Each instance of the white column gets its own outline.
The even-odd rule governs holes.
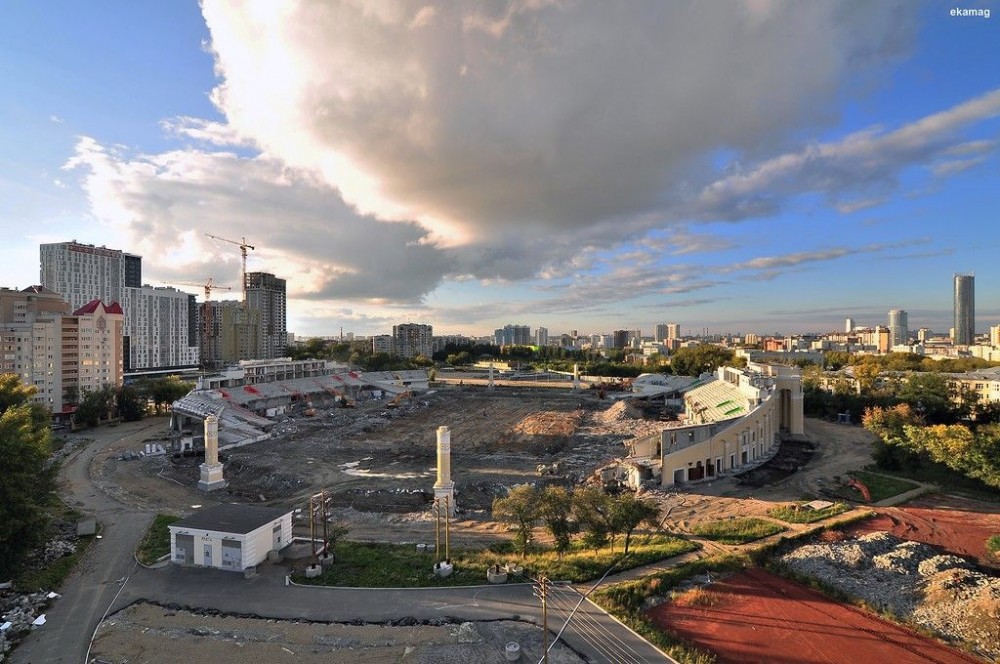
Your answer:
[[[198,483],[198,488],[204,491],[211,491],[224,488],[226,483],[223,477],[223,466],[218,459],[218,418],[212,414],[205,418],[204,426],[205,462],[200,467],[200,479]]]
[[[437,430],[437,481],[434,486],[435,499],[441,510],[446,504],[448,516],[454,516],[455,510],[454,485],[450,475],[450,429],[446,426],[440,426]]]

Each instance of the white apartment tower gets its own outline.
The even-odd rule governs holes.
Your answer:
[[[537,327],[535,335],[535,345],[540,347],[544,347],[548,345],[548,341],[549,337],[548,333],[548,329],[544,327]]]
[[[196,326],[192,297],[173,288],[157,288],[142,285],[141,257],[115,249],[72,242],[40,244],[40,277],[42,286],[58,294],[69,303],[73,311],[97,299],[105,302],[120,303],[124,314],[122,358],[126,372],[152,369],[189,367],[197,365],[198,355]]]

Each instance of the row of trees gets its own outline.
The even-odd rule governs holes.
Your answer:
[[[495,498],[492,510],[495,519],[512,524],[516,531],[514,542],[523,557],[532,543],[534,527],[540,520],[553,539],[555,549],[560,557],[571,547],[573,534],[582,533],[582,544],[596,551],[609,544],[613,552],[617,536],[623,536],[623,552],[627,555],[633,533],[643,523],[656,527],[660,512],[658,506],[627,491],[613,496],[595,486],[578,487],[571,492],[562,486],[553,485],[537,488],[531,485],[520,485],[513,488],[506,497]]]
[[[194,387],[193,383],[181,380],[176,375],[164,378],[140,381],[132,385],[125,385],[118,388],[107,386],[94,390],[85,391],[79,400],[74,416],[76,424],[86,426],[96,426],[102,419],[119,418],[125,421],[137,421],[146,415],[148,405],[152,403],[155,413],[160,414],[166,405],[183,397]]]
[[[23,386],[16,374],[0,374],[0,579],[8,579],[26,552],[45,541],[46,505],[54,483],[54,469],[47,463],[50,456],[50,415],[45,407],[30,401],[36,390],[33,386]]]
[[[876,407],[865,412],[863,425],[878,436],[873,455],[878,466],[890,470],[919,467],[929,462],[941,464],[968,477],[976,479],[991,487],[1000,489],[1000,425],[994,423],[973,425],[959,424],[925,424],[924,418],[906,402],[892,407]]]
[[[803,371],[804,410],[807,415],[834,420],[837,414],[849,411],[857,416],[871,408],[889,408],[899,404],[907,404],[929,424],[951,424],[970,419],[982,422],[1000,422],[1000,405],[993,403],[980,403],[978,393],[960,387],[953,388],[946,375],[939,373],[913,373],[908,376],[880,376],[876,364],[862,363],[854,367],[856,386],[844,375],[835,380],[831,390],[824,389],[822,370],[818,367],[807,367]]]
[[[847,366],[854,366],[871,365],[883,372],[932,372],[959,373],[997,366],[998,363],[972,357],[935,359],[929,358],[919,354],[894,352],[881,355],[864,355],[838,351],[829,351],[824,354],[824,366],[829,369],[838,370]],[[814,364],[807,361],[803,365]]]

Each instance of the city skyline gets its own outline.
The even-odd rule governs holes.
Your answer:
[[[953,273],[976,273],[976,333],[1000,322],[1000,268],[991,262],[1000,143],[1000,56],[994,18],[951,16],[949,5],[884,1],[860,7],[837,3],[631,3],[621,8],[515,3],[507,7],[383,4],[368,12],[338,4],[206,3],[160,6],[12,6],[0,24],[0,58],[10,102],[0,107],[0,217],[9,239],[0,250],[0,285],[18,289],[39,283],[38,244],[73,240],[142,255],[145,283],[205,280],[235,287],[217,299],[237,299],[241,268],[238,248],[205,235],[248,239],[248,271],[272,273],[287,282],[287,330],[300,335],[380,334],[406,322],[432,324],[436,334],[486,335],[510,323],[585,333],[638,328],[651,337],[656,324],[676,320],[689,333],[838,331],[849,316],[860,326],[885,325],[887,310],[905,310],[910,328],[946,333],[953,323]]]

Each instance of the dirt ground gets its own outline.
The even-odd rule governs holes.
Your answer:
[[[1000,561],[989,556],[986,550],[986,541],[990,536],[1000,534],[1000,504],[983,502],[950,495],[929,494],[899,507],[876,508],[877,517],[855,525],[848,530],[851,535],[884,530],[904,539],[926,543],[940,548],[950,553],[971,559],[981,565],[1000,568]]]
[[[213,664],[288,661],[331,664],[381,664],[385,662],[405,662],[417,664],[466,664],[471,661],[486,664],[506,662],[506,644],[513,642],[519,645],[522,661],[537,661],[542,654],[541,629],[530,624],[510,621],[447,623],[436,625],[363,625],[281,621],[257,618],[198,614],[141,602],[111,616],[100,628],[92,652],[92,661],[120,664],[139,662],[150,664]],[[578,664],[585,661],[567,648],[558,646],[549,652],[549,661],[555,664]]]
[[[680,597],[678,601],[663,604],[649,611],[650,617],[659,625],[701,648],[714,652],[721,664],[831,664],[835,662],[891,662],[895,664],[965,664],[979,660],[875,616],[833,601],[797,583],[755,569],[735,575]]]

